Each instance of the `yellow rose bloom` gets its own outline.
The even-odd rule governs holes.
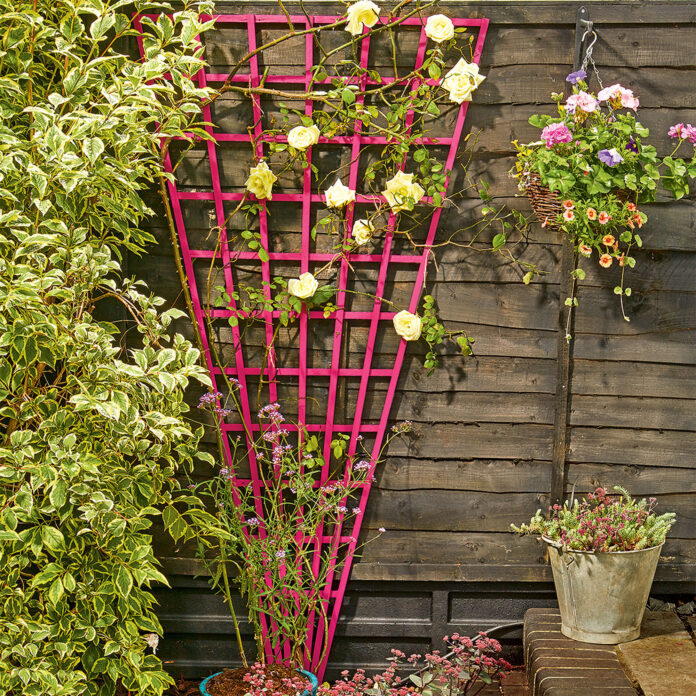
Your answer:
[[[353,35],[360,35],[363,31],[363,26],[370,28],[375,25],[378,19],[380,9],[375,3],[370,0],[359,0],[349,7],[347,11],[347,17],[348,21],[346,30]]]
[[[374,231],[374,227],[371,222],[365,219],[356,220],[352,229],[352,238],[358,245],[362,245],[368,242],[372,237]]]
[[[471,101],[472,92],[484,81],[485,77],[479,74],[479,68],[477,64],[468,62],[462,58],[458,62],[446,75],[441,85],[443,89],[449,91],[450,100],[456,103],[460,104],[464,101]]]
[[[427,37],[438,43],[452,39],[455,34],[454,26],[452,20],[448,17],[441,14],[430,16],[426,22],[425,31]]]
[[[305,150],[309,147],[318,143],[320,135],[320,132],[316,124],[308,127],[302,126],[297,126],[291,129],[288,134],[288,144],[293,147],[299,150]]]
[[[272,199],[272,187],[277,178],[270,169],[265,161],[261,161],[257,166],[251,168],[249,176],[246,182],[246,189],[253,194],[259,199]]]
[[[402,337],[405,341],[414,341],[420,338],[422,327],[422,322],[420,317],[405,310],[402,310],[393,317],[393,322],[396,333]]]
[[[356,193],[348,187],[342,184],[340,177],[334,184],[325,191],[325,200],[328,207],[339,209],[344,207],[349,203],[354,202],[356,198]]]
[[[318,282],[314,277],[312,273],[307,272],[300,275],[298,279],[292,279],[288,281],[287,289],[290,294],[301,299],[309,299],[314,295],[318,287]]]
[[[424,189],[417,183],[413,182],[414,173],[407,174],[402,171],[398,171],[394,177],[387,182],[386,190],[382,192],[389,205],[394,213],[407,209],[409,206],[409,199],[412,199],[414,204],[419,202],[425,193]]]

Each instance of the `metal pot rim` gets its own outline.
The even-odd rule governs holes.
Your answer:
[[[665,544],[664,540],[662,543],[655,546],[635,550],[625,551],[593,551],[569,549],[564,550],[565,553],[585,554],[594,555],[623,555],[641,553],[660,548]],[[541,538],[545,543],[558,549],[562,549],[564,547],[558,542],[553,540],[541,534]]]

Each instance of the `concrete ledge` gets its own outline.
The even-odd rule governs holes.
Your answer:
[[[646,612],[641,629],[640,639],[617,646],[617,654],[631,680],[638,685],[646,696],[694,696],[696,692],[696,646],[682,622],[674,612]]]

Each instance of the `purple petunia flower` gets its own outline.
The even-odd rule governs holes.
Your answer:
[[[566,81],[573,85],[577,84],[577,82],[581,80],[585,81],[587,74],[585,70],[580,69],[580,70],[571,73],[566,77]]]
[[[563,123],[552,123],[543,128],[540,138],[546,142],[547,149],[551,149],[556,143],[567,143],[572,141],[573,136],[569,128]]]
[[[625,149],[635,153],[638,153],[638,149],[637,144],[633,136],[631,136],[628,143],[626,144]]]
[[[615,166],[623,161],[624,159],[615,148],[611,148],[613,149],[607,150],[607,149],[599,151],[598,158],[604,163],[609,166]]]

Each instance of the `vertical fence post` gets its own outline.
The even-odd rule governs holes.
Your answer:
[[[566,458],[568,446],[568,426],[571,396],[572,357],[574,338],[570,339],[565,338],[568,333],[574,336],[574,317],[573,306],[565,306],[565,299],[571,296],[573,288],[572,273],[576,268],[577,256],[573,244],[568,236],[562,232],[562,240],[557,337],[556,388],[554,407],[554,424],[551,485],[551,504],[562,502],[565,493],[566,475]],[[592,30],[592,23],[589,19],[589,11],[582,5],[577,12],[575,32],[574,71],[581,67],[586,35]]]

